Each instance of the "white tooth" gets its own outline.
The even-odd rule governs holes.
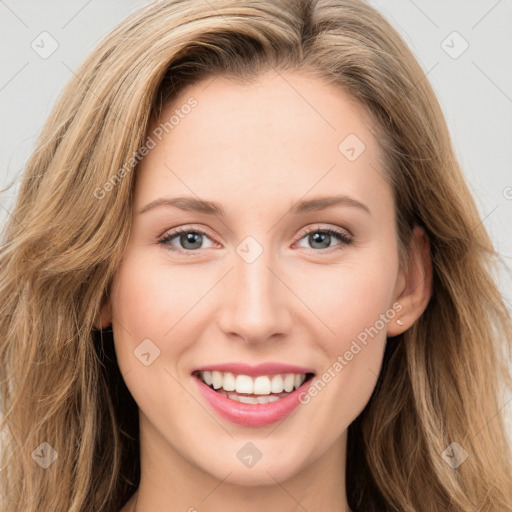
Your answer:
[[[280,398],[276,396],[270,395],[268,397],[269,402],[273,402],[279,400]]]
[[[283,380],[282,376],[278,374],[279,375],[275,375],[272,379],[271,386],[271,392],[274,393],[281,393],[283,390]]]
[[[239,401],[243,403],[250,404],[258,404],[258,401],[256,397],[242,396],[244,395],[240,396],[239,397]]]
[[[295,380],[294,384],[296,389],[300,387],[303,383],[305,380],[306,376],[303,374],[298,374],[295,376]]]
[[[283,379],[284,386],[284,391],[289,392],[293,391],[294,387],[295,379],[295,375],[293,374],[286,374],[284,380]]]
[[[228,372],[224,374],[223,389],[226,391],[234,391],[235,389],[235,378],[233,374],[233,373]]]
[[[239,400],[239,396],[235,394],[228,394],[228,398],[232,399],[233,400],[238,402]]]
[[[258,396],[257,399],[258,403],[261,404],[265,404],[270,402],[270,400],[271,396]]]
[[[207,385],[211,385],[212,383],[212,372],[210,371],[203,371],[202,373],[202,377],[204,381]]]
[[[212,382],[214,389],[218,389],[222,387],[223,381],[223,375],[221,372],[217,371],[213,371],[212,374]]]
[[[237,393],[245,393],[252,394],[253,392],[253,381],[251,377],[246,375],[238,375],[236,378],[235,385]]]
[[[263,395],[269,395],[271,391],[271,385],[270,380],[268,376],[258,376],[254,381],[254,386],[253,392],[254,394]]]

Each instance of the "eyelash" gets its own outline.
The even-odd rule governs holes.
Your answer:
[[[211,239],[213,238],[204,230],[200,228],[176,228],[159,239],[158,243],[164,246],[168,246],[170,250],[190,256],[196,255],[201,249],[189,250],[180,249],[170,245],[170,241],[179,235],[186,233],[191,233],[200,234]],[[341,242],[335,246],[335,250],[343,250],[343,247],[349,245],[353,242],[353,238],[345,232],[332,227],[328,228],[311,228],[302,233],[295,243],[301,240],[309,234],[318,232],[334,236]],[[322,249],[316,249],[310,248],[312,251],[319,252],[331,251],[332,247]],[[342,247],[336,249],[338,245]]]

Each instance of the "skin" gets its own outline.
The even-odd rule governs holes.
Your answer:
[[[137,171],[132,232],[98,325],[112,324],[119,365],[127,386],[139,406],[141,453],[141,475],[136,511],[153,510],[216,512],[276,510],[347,511],[345,472],[347,428],[366,406],[377,380],[387,339],[407,330],[427,307],[431,287],[431,266],[425,233],[416,227],[410,248],[411,266],[400,269],[392,192],[381,166],[379,148],[369,128],[372,123],[367,113],[342,90],[304,72],[283,73],[265,72],[253,84],[241,85],[222,77],[190,86],[162,113],[165,120],[193,95],[199,104],[172,129],[142,161]],[[199,393],[190,372],[197,366],[239,360],[252,364],[274,361],[315,368],[318,378],[350,348],[352,342],[398,302],[402,308],[307,405],[301,405],[280,423],[264,427],[238,426],[216,415]],[[140,210],[155,199],[182,195],[219,202],[226,211],[226,218],[164,206],[139,214]],[[344,194],[368,206],[370,213],[348,204],[296,215],[286,214],[295,202],[334,194]],[[157,240],[175,227],[206,229],[208,233],[197,246],[178,236],[163,246]],[[352,132],[367,146],[357,159],[351,162],[337,149],[341,141]],[[324,246],[302,232],[332,227],[353,236],[351,245],[327,234]],[[248,235],[254,238],[264,250],[254,262],[248,264],[236,250]],[[132,353],[148,337],[161,353],[148,367],[141,363]],[[236,454],[250,440],[263,455],[252,468],[245,467]],[[134,511],[135,494],[121,511]],[[199,247],[193,256],[176,252],[191,247]]]

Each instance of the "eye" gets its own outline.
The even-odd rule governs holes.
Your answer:
[[[210,235],[204,230],[200,228],[176,228],[167,233],[157,241],[160,245],[166,246],[171,250],[179,252],[183,254],[194,255],[202,246],[205,239],[211,242],[210,247],[216,246]],[[315,228],[311,228],[303,232],[299,242],[307,238],[307,242],[312,243],[312,249],[327,249],[332,248],[331,242],[336,239],[340,242],[333,246],[340,246],[339,250],[353,242],[351,235],[347,232],[340,229],[332,228],[322,228],[318,226]],[[177,247],[173,242],[176,238],[180,246]]]
[[[331,242],[336,238],[340,243],[333,245],[338,246],[340,251],[343,247],[352,243],[353,241],[352,237],[345,231],[334,228],[322,228],[318,226],[315,228],[311,228],[301,234],[303,235],[299,240],[299,242],[306,239],[306,243],[311,243],[313,249],[327,249],[332,247]]]
[[[200,249],[205,238],[211,241],[211,239],[207,232],[199,228],[190,229],[178,228],[165,234],[162,238],[157,241],[160,245],[168,246],[171,250],[175,250],[182,253],[192,253],[197,250]],[[182,247],[177,247],[171,242],[176,238],[181,246]]]

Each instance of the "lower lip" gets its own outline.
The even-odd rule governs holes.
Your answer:
[[[233,423],[245,426],[257,427],[270,425],[283,419],[287,416],[300,405],[299,396],[301,393],[306,392],[313,379],[310,379],[297,389],[285,397],[273,402],[262,404],[247,404],[234,401],[215,391],[205,384],[202,380],[193,375],[194,380],[198,383],[199,390],[210,405],[220,416]]]

